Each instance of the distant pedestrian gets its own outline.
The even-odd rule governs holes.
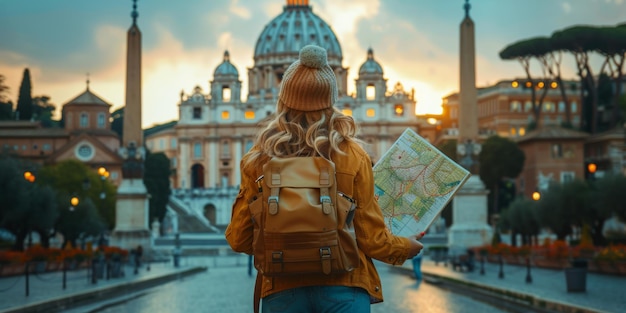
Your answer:
[[[139,245],[136,250],[136,266],[138,269],[141,265],[141,259],[143,254],[143,250],[142,245]]]
[[[423,254],[423,250],[421,250],[416,256],[412,258],[412,262],[414,274],[416,279],[419,280],[423,279],[422,275],[421,266]]]

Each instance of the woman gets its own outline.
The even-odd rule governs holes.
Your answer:
[[[382,302],[383,298],[380,279],[371,258],[395,265],[400,265],[420,252],[423,247],[419,241],[420,235],[407,238],[394,236],[386,228],[381,211],[374,196],[374,183],[371,160],[356,137],[357,127],[352,117],[344,115],[333,106],[337,98],[337,86],[334,73],[327,62],[326,50],[317,46],[309,45],[301,49],[299,59],[286,70],[281,84],[275,116],[259,134],[253,147],[243,158],[241,163],[242,173],[241,189],[233,205],[231,222],[226,231],[226,238],[234,251],[252,254],[253,226],[247,204],[257,193],[256,179],[260,176],[262,167],[272,157],[297,157],[320,156],[332,160],[335,164],[338,190],[356,200],[357,208],[353,221],[359,250],[360,265],[350,273],[332,275],[306,275],[271,277],[258,277],[257,284],[262,300],[262,312],[370,312],[370,303]]]

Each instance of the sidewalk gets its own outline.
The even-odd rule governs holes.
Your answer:
[[[146,265],[139,269],[138,273],[134,275],[134,266],[124,265],[124,277],[98,280],[95,285],[87,275],[87,270],[83,269],[66,272],[66,289],[63,289],[63,275],[61,271],[38,274],[30,274],[28,279],[29,295],[26,297],[26,280],[25,275],[0,278],[0,313],[17,312],[54,312],[61,311],[72,304],[106,299],[110,297],[162,283],[199,272],[206,271],[206,266],[183,266],[176,268],[170,263],[152,263],[148,272]]]
[[[437,265],[426,257],[422,263],[421,269],[425,277],[432,279],[438,279],[443,282],[460,284],[474,288],[478,288],[491,294],[536,306],[553,309],[560,312],[622,312],[626,306],[626,294],[624,290],[626,286],[626,277],[620,276],[614,276],[592,273],[587,273],[586,282],[586,292],[567,292],[564,271],[530,267],[531,284],[526,282],[527,272],[527,267],[503,264],[503,278],[499,278],[500,268],[498,264],[488,263],[484,264],[485,275],[480,274],[480,263],[476,262],[476,269],[472,272],[460,272],[452,270],[451,265],[445,266],[441,262]],[[408,260],[401,268],[413,277],[412,261]]]

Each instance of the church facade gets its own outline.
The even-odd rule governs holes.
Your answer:
[[[315,14],[307,1],[287,1],[282,13],[269,22],[258,37],[254,51],[254,66],[247,69],[248,81],[248,93],[246,101],[242,101],[240,74],[228,51],[224,52],[222,63],[217,66],[211,79],[208,91],[197,85],[191,93],[180,92],[179,119],[170,126],[146,135],[145,141],[151,152],[164,152],[172,162],[172,176],[173,198],[170,205],[199,216],[214,226],[226,226],[230,220],[231,205],[237,193],[240,180],[240,162],[243,156],[251,147],[262,122],[274,113],[282,75],[291,63],[297,60],[300,48],[308,44],[313,44],[326,48],[328,55],[328,61],[336,76],[338,84],[339,98],[335,106],[345,114],[353,116],[361,128],[359,136],[367,143],[366,149],[375,163],[406,128],[411,128],[429,139],[434,139],[434,127],[415,114],[416,103],[414,91],[406,91],[400,82],[390,88],[381,65],[375,57],[373,49],[364,50],[364,61],[359,69],[354,94],[348,94],[348,69],[342,65],[343,57],[340,43],[330,26]]]

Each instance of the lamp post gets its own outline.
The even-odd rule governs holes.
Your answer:
[[[71,205],[69,209],[70,211],[74,211],[75,207],[79,204],[80,201],[78,197],[74,195],[70,199],[70,205]]]
[[[100,200],[100,206],[103,211],[104,211],[104,200],[106,199],[105,184],[106,180],[109,176],[110,174],[105,167],[99,167],[98,169],[98,173],[100,177],[101,181],[101,192],[99,196]],[[105,242],[104,238],[104,234],[105,233],[101,232],[99,240],[99,247],[101,248],[104,246]]]
[[[32,184],[33,183],[35,182],[36,178],[36,176],[30,171],[25,171],[23,176],[25,180]],[[29,220],[28,233],[28,240],[27,244],[29,248],[32,246],[32,233],[30,225],[30,221]]]

